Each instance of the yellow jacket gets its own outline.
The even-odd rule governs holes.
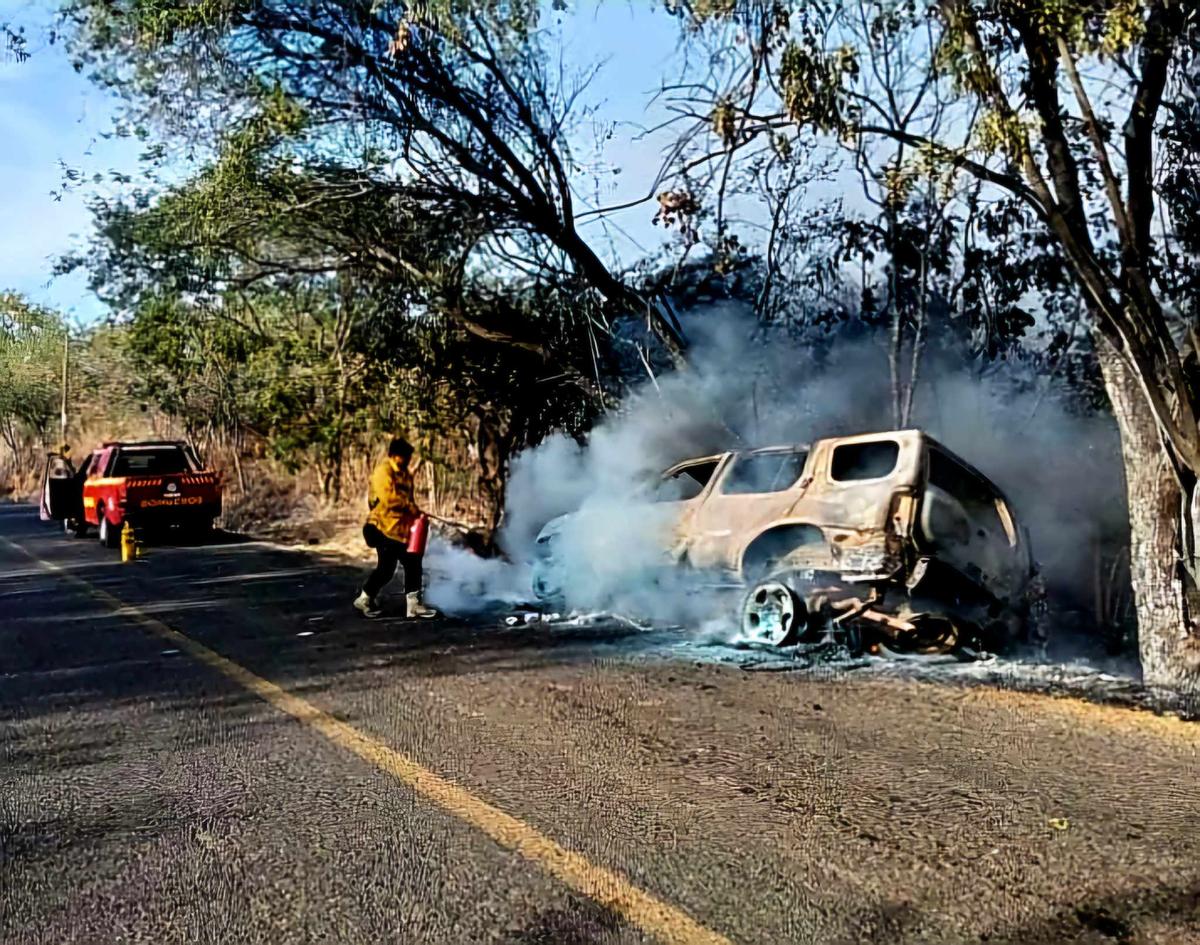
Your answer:
[[[377,464],[371,475],[368,497],[369,514],[368,523],[375,526],[386,537],[407,544],[411,527],[420,513],[414,498],[413,478],[407,466],[397,473],[393,470],[389,461],[386,457]]]

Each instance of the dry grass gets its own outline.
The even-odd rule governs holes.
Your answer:
[[[362,451],[349,456],[344,464],[340,498],[326,495],[316,469],[305,467],[293,472],[265,454],[261,443],[246,442],[236,452],[227,441],[216,439],[195,444],[208,465],[221,473],[224,481],[224,510],[221,525],[228,530],[341,555],[361,558],[363,550],[360,529],[366,515],[366,496],[370,472],[377,457]],[[486,531],[490,506],[468,445],[458,440],[433,439],[421,450],[427,457],[418,460],[415,470],[418,504],[437,518],[461,524],[464,529]],[[166,439],[187,438],[179,423],[151,411],[114,420],[97,413],[79,417],[69,437],[72,457],[79,463],[100,442],[117,439]],[[0,447],[0,499],[36,501],[44,471],[46,453],[60,445],[53,434],[24,441],[16,453]]]
[[[223,524],[227,529],[283,542],[305,544],[318,550],[342,553],[352,546],[361,551],[361,525],[365,521],[368,480],[374,457],[353,456],[344,469],[341,498],[325,497],[318,476],[314,471],[289,472],[278,463],[266,458],[241,457],[243,489],[234,473],[232,457],[216,452],[210,454],[210,465],[224,473],[226,485]],[[489,519],[486,495],[467,471],[460,468],[448,476],[444,463],[419,462],[415,471],[418,504],[435,517],[462,525],[464,529],[485,530]]]

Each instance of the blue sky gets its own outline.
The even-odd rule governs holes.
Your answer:
[[[53,4],[0,0],[0,21],[24,25],[33,56],[22,64],[10,59],[0,60],[0,200],[5,208],[0,225],[0,288],[18,290],[36,301],[57,307],[79,319],[96,318],[104,309],[86,289],[86,279],[79,275],[49,282],[50,259],[76,246],[91,228],[83,192],[70,193],[57,200],[50,193],[63,190],[60,161],[90,173],[115,168],[134,169],[139,148],[129,141],[105,141],[98,134],[109,131],[114,104],[108,96],[72,70],[61,44],[48,45]]]
[[[54,197],[62,188],[61,162],[90,174],[118,170],[137,175],[138,143],[127,140],[105,140],[99,136],[109,131],[117,102],[72,69],[62,45],[47,43],[55,3],[27,0],[0,0],[0,22],[24,25],[34,56],[24,63],[0,59],[0,202],[0,290],[14,289],[43,304],[54,306],[85,322],[101,317],[106,310],[88,290],[82,274],[50,280],[50,264],[55,257],[85,243],[92,229],[84,189]],[[619,174],[604,173],[610,202],[617,203],[645,194],[658,167],[662,141],[636,140],[630,121],[652,122],[658,117],[644,111],[664,75],[672,78],[679,24],[647,0],[609,0],[580,4],[561,21],[569,62],[605,62],[584,99],[597,106],[596,123],[619,119],[623,122],[605,148],[604,161],[621,169]],[[613,216],[611,232],[619,259],[630,262],[662,241],[664,233],[650,223],[655,207],[651,202]],[[599,248],[608,242],[595,226],[584,231]],[[593,132],[589,126],[579,137],[590,142]]]

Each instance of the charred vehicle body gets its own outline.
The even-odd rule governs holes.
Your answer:
[[[743,638],[769,644],[837,639],[856,651],[870,648],[920,653],[996,651],[1027,636],[1036,579],[1027,535],[1001,491],[977,470],[918,429],[824,439],[811,444],[731,452],[689,460],[664,471],[651,498],[629,514],[652,521],[658,563],[695,570],[707,578],[744,588],[738,617]],[[556,558],[556,541],[573,524],[580,531],[579,516],[565,516],[548,523],[538,536],[533,591],[545,600],[562,594],[563,580]]]

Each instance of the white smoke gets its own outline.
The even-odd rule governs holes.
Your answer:
[[[435,536],[430,541],[423,562],[428,575],[426,596],[430,604],[446,613],[454,615],[473,615],[495,610],[532,605],[532,572],[527,562],[520,559],[484,558],[465,548],[455,546]]]
[[[475,611],[494,601],[517,603],[529,600],[534,541],[543,524],[565,513],[581,512],[564,543],[567,602],[577,608],[604,609],[695,626],[710,622],[728,602],[700,592],[685,575],[656,572],[658,548],[652,506],[639,504],[639,497],[660,471],[681,460],[738,447],[804,443],[823,437],[888,429],[893,426],[889,371],[885,341],[870,336],[855,342],[838,341],[825,353],[814,352],[760,326],[736,307],[713,306],[689,320],[690,368],[646,383],[591,432],[583,446],[566,436],[554,436],[513,460],[500,543],[512,563],[471,561],[467,552],[432,557],[431,570],[456,577],[440,589],[431,582],[431,599],[451,611]],[[1069,414],[1055,395],[1054,379],[1044,379],[1045,390],[1016,394],[1000,370],[984,377],[960,364],[936,364],[929,355],[918,384],[911,426],[923,428],[992,478],[1011,499],[1052,586],[1087,587],[1094,570],[1093,551],[1104,529],[1120,528],[1125,512],[1116,427],[1107,418]]]

